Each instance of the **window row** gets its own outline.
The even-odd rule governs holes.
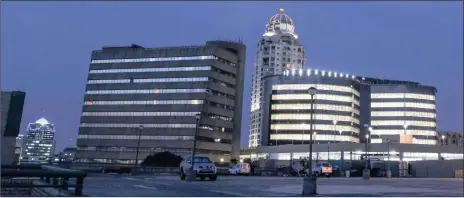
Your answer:
[[[435,101],[435,96],[433,95],[422,94],[408,93],[372,93],[371,96],[371,98],[381,99],[400,98],[408,98],[415,99],[430,100]]]
[[[142,136],[134,135],[80,135],[79,134],[78,139],[107,139],[126,140],[136,140],[140,138],[142,140],[192,140],[195,138],[192,136],[154,136],[140,135]]]
[[[77,147],[77,150],[84,151],[121,151],[119,152],[126,151],[137,151],[137,148],[137,147],[103,147],[98,146],[100,147]],[[140,147],[138,150],[141,152],[162,152],[166,151],[175,152],[191,152],[191,149],[179,148],[152,148]]]
[[[87,101],[86,100],[85,105],[160,105],[179,104],[203,104],[203,100],[154,100],[152,101]]]
[[[212,69],[212,67],[210,66],[199,66],[195,67],[177,67],[157,68],[144,68],[124,69],[110,69],[90,70],[89,72],[90,74],[95,73],[128,73],[147,72],[161,72],[180,71],[208,71]]]
[[[294,76],[298,75],[299,76],[304,76],[306,73],[306,76],[317,75],[332,77],[348,78],[355,79],[355,76],[353,75],[346,74],[329,71],[320,70],[316,69],[306,69],[306,71],[303,69],[295,70],[297,69],[294,69],[290,70],[286,70],[284,73],[284,75],[289,76]]]
[[[403,116],[414,117],[435,118],[436,118],[436,113],[426,112],[408,111],[372,111],[371,114],[372,117],[399,117]]]
[[[430,136],[436,136],[436,131],[430,130],[414,130],[408,129],[404,130],[400,129],[399,130],[381,129],[374,129],[371,133],[371,134],[378,135],[394,135],[403,134],[405,133],[411,135]]]
[[[359,119],[354,118],[350,116],[337,115],[323,114],[314,114],[313,117],[316,120],[321,120],[340,121],[353,122],[359,124]],[[306,114],[272,114],[271,116],[271,120],[309,120],[311,115],[312,114],[308,113]]]
[[[372,120],[371,123],[372,126],[413,126],[433,127],[436,127],[436,122],[432,121],[420,121],[406,120],[408,121],[402,120]]]
[[[464,154],[460,153],[441,153],[441,156],[447,160],[456,159],[464,159]]]
[[[91,62],[92,64],[101,63],[125,63],[144,62],[149,62],[168,61],[172,61],[191,60],[210,60],[215,59],[214,56],[192,56],[188,57],[170,57],[150,58],[146,58],[126,59],[118,59],[98,60],[92,60]]]
[[[150,94],[155,93],[153,94],[166,93],[202,93],[206,92],[206,89],[152,89],[150,90],[96,90],[86,91],[86,94],[90,95],[93,94]]]
[[[318,94],[314,95],[314,100],[325,100],[332,101],[347,102],[351,102],[358,105],[359,107],[359,100],[355,99],[353,94],[350,98],[350,96],[330,95],[326,94]],[[310,100],[311,98],[310,94],[274,94],[276,95],[272,95],[272,100]]]
[[[419,144],[432,145],[436,145],[437,143],[437,141],[436,140],[428,139],[420,139],[414,138],[412,141],[413,144]]]
[[[285,90],[307,90],[311,87],[315,87],[318,90],[322,90],[335,91],[353,93],[358,96],[360,96],[360,93],[355,89],[351,87],[347,86],[334,85],[324,84],[281,84],[277,85],[273,85],[271,90],[278,90],[276,91]]]
[[[160,78],[140,79],[125,79],[105,80],[90,80],[89,79],[88,84],[109,84],[128,83],[132,83],[130,82],[137,83],[151,83],[156,82],[154,83],[161,82],[195,82],[208,81],[208,77],[190,77],[188,78]]]
[[[353,112],[359,115],[360,111],[350,106],[337,105],[321,104],[314,104],[313,107],[317,110],[328,110],[346,112]],[[311,109],[311,105],[309,104],[273,104],[271,107],[272,110],[309,110]]]
[[[201,112],[83,112],[82,116],[194,116],[200,113]]]
[[[371,105],[372,108],[402,108],[406,107],[411,108],[433,109],[437,109],[436,108],[435,104],[425,103],[406,102],[372,102]]]
[[[355,142],[359,143],[359,139],[351,136],[335,135],[320,135],[316,133],[316,134],[313,135],[313,140],[318,141],[334,141],[351,142]],[[306,141],[311,139],[310,134],[271,134],[270,136],[270,140],[304,140]]]
[[[82,123],[81,122],[80,127],[93,127],[97,128],[100,127],[119,128],[138,128],[141,126],[143,126],[145,128],[195,128],[196,126],[196,124],[126,124],[106,123]]]
[[[313,130],[321,130],[334,131],[351,132],[359,133],[359,128],[354,127],[350,126],[336,126],[332,124],[328,125],[329,124],[313,124]],[[310,128],[310,124],[303,123],[301,124],[271,124],[271,130],[297,130],[301,131],[304,130],[308,132],[309,132]]]

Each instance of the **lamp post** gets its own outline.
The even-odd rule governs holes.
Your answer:
[[[340,138],[341,151],[340,155],[341,163],[341,168],[340,166],[342,175],[343,177],[344,172],[344,150],[342,142],[342,130],[339,130]]]
[[[404,130],[404,135],[408,134],[407,133],[406,131],[408,127],[408,124],[404,124],[403,126]]]
[[[309,174],[304,178],[303,185],[302,195],[316,195],[317,193],[317,182],[316,177],[313,177],[312,165],[312,161],[313,131],[313,125],[314,119],[313,121],[314,107],[313,109],[314,101],[314,96],[316,93],[317,89],[314,87],[310,87],[308,90],[309,95],[310,94],[311,98],[310,105],[311,103],[310,122],[310,133],[309,154]]]
[[[444,145],[445,135],[443,135],[441,136],[442,140],[441,142],[442,144],[443,145]]]
[[[336,135],[335,134],[337,130],[337,120],[333,120],[334,130],[334,134],[333,132],[334,136],[334,142],[337,142],[335,141],[336,139]]]
[[[194,134],[194,139],[192,152],[191,165],[189,172],[189,173],[187,176],[187,181],[194,181],[196,178],[196,172],[194,169],[195,159],[196,149],[197,135],[198,131],[199,123],[201,116],[201,114],[199,113],[195,115],[196,121],[196,126]]]
[[[368,167],[369,163],[368,162],[368,146],[370,134],[371,130],[372,132],[372,127],[368,125],[365,125],[368,130],[365,136],[365,167],[363,171],[363,179],[365,180],[369,180],[370,178],[370,171]]]
[[[387,178],[391,178],[390,162],[390,141],[391,143],[390,139],[387,139],[387,150],[388,148],[387,153],[387,174],[386,172]]]
[[[134,167],[132,171],[133,173],[135,169],[138,164],[138,159],[140,144],[141,136],[144,126],[142,125],[139,126],[138,135],[138,139],[136,151],[136,155],[135,160]]]

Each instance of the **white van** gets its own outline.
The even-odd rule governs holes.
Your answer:
[[[250,174],[250,164],[248,163],[240,163],[233,165],[228,169],[228,173],[233,175]]]

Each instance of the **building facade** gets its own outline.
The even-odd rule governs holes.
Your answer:
[[[240,156],[240,136],[245,60],[245,45],[236,42],[220,41],[208,41],[206,45],[159,48],[145,48],[135,45],[127,47],[105,47],[101,50],[92,51],[92,54],[79,132],[75,162],[80,163],[99,163],[130,164],[142,162],[146,156],[157,152],[166,151],[182,156],[191,154],[195,138],[197,142],[197,154],[208,155],[214,160],[227,159]],[[200,114],[197,137],[193,137],[197,126],[196,114]]]
[[[54,148],[55,144],[54,139],[55,133],[55,129],[54,125],[44,118],[40,118],[40,119],[33,123],[29,123],[27,128],[27,132],[24,142],[25,146],[22,152],[23,152],[21,156],[20,163],[48,163],[52,160],[54,153]]]
[[[16,139],[18,136],[20,129],[21,121],[25,98],[25,92],[17,91],[6,92],[2,91],[0,96],[1,101],[0,114],[1,118],[0,122],[1,134],[1,165],[6,164],[8,165],[16,163],[15,157],[16,147]]]
[[[444,145],[448,145],[463,146],[464,148],[464,133],[462,132],[456,132],[442,131],[438,131],[437,134],[436,141],[437,139],[437,144]]]
[[[265,32],[258,44],[252,79],[251,108],[250,121],[249,142],[248,146],[253,147],[260,146],[262,141],[262,131],[263,95],[263,85],[262,78],[269,75],[283,74],[284,70],[295,68],[302,68],[305,62],[304,53],[304,49],[298,41],[298,37],[295,33],[295,25],[293,21],[288,15],[284,14],[284,10],[280,8],[279,13],[272,16],[266,25]]]
[[[423,144],[436,145],[436,127],[435,88],[414,82],[400,81],[361,77],[347,74],[315,69],[295,69],[285,71],[283,75],[275,75],[263,77],[264,87],[263,92],[264,98],[263,103],[262,140],[261,145],[308,144],[310,139],[311,105],[311,97],[307,90],[312,86],[317,90],[313,100],[313,129],[314,133],[313,138],[317,143],[328,143],[347,142],[356,143],[368,141],[372,143],[384,143],[388,141],[410,144]]]

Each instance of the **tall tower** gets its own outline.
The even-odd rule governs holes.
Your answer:
[[[27,133],[25,141],[25,149],[23,149],[23,153],[21,157],[21,162],[30,163],[46,163],[53,158],[54,136],[55,130],[54,125],[44,118],[41,118],[34,123],[29,123],[27,129]]]
[[[263,84],[262,79],[267,76],[282,74],[287,69],[293,69],[302,68],[305,62],[304,53],[304,48],[300,44],[297,36],[294,31],[295,27],[292,19],[288,15],[284,14],[284,9],[280,8],[278,13],[272,16],[266,25],[265,33],[263,35],[257,46],[258,46],[254,68],[254,72],[252,76],[251,111],[251,119],[249,135],[249,147],[256,147],[263,144],[261,140],[262,107],[263,109],[262,102],[263,97],[262,90]]]

